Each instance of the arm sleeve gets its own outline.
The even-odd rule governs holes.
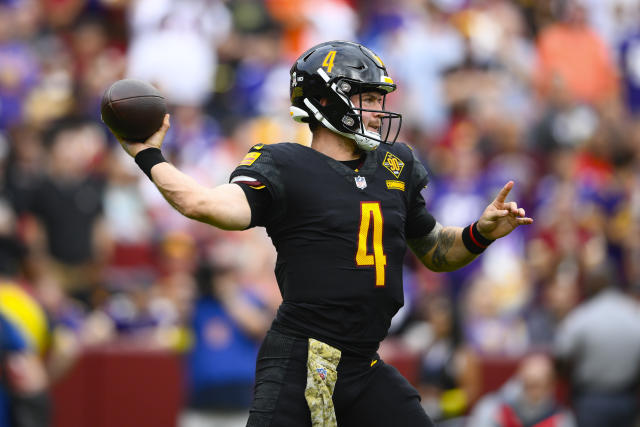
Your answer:
[[[413,164],[408,197],[408,209],[405,230],[405,235],[407,239],[415,238],[425,236],[435,227],[436,221],[434,217],[428,212],[424,199],[420,192],[429,183],[428,173],[423,165],[412,149],[411,151],[413,158]]]

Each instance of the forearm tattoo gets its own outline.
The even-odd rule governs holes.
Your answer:
[[[456,234],[455,230],[451,229],[443,229],[439,234],[437,244],[435,250],[433,254],[432,261],[434,266],[439,269],[449,264],[446,258],[447,254],[453,245],[455,241]]]
[[[438,242],[439,235],[443,227],[440,223],[436,222],[436,224],[432,230],[427,235],[418,238],[410,239],[409,238],[407,242],[409,246],[416,255],[421,258],[425,256]]]

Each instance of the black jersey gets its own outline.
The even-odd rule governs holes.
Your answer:
[[[230,177],[232,182],[256,180],[265,186],[271,197],[267,212],[251,212],[259,221],[252,220],[252,225],[264,225],[277,251],[275,273],[283,300],[273,325],[275,329],[320,340],[345,350],[363,354],[375,352],[381,340],[386,336],[392,317],[403,304],[402,276],[403,260],[406,250],[406,238],[426,235],[436,223],[426,211],[420,191],[427,183],[427,173],[410,148],[403,144],[383,145],[371,152],[367,152],[359,169],[353,169],[311,148],[294,143],[254,146]]]

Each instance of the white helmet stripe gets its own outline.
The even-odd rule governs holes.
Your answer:
[[[326,81],[324,82],[329,82],[330,78],[330,77],[322,68],[318,68],[317,71],[320,76]]]

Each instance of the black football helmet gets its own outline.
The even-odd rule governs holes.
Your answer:
[[[331,41],[316,45],[302,54],[296,61],[290,71],[290,95],[291,101],[290,114],[294,120],[307,123],[313,118],[322,125],[334,132],[354,140],[359,148],[369,152],[374,149],[381,143],[393,144],[397,138],[400,130],[402,117],[399,113],[384,111],[384,97],[397,87],[388,75],[385,65],[376,54],[369,49],[357,43],[345,41]],[[380,92],[383,96],[383,110],[358,109],[350,100],[353,95],[371,91]],[[378,112],[383,114],[379,133],[363,128],[362,111]],[[326,106],[321,104],[321,99],[326,99]]]

